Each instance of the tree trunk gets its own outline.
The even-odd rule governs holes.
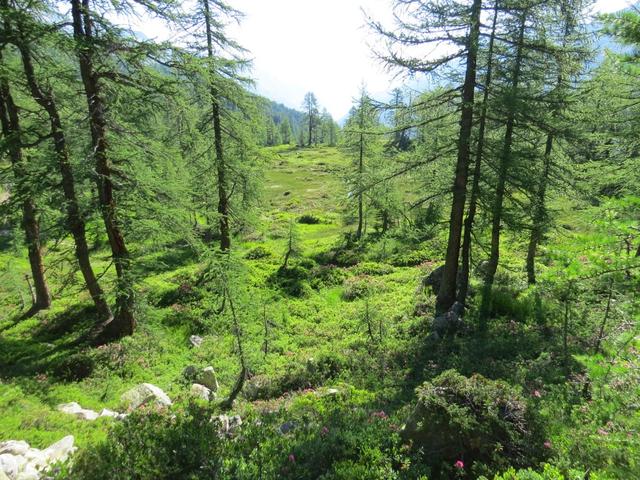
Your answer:
[[[482,4],[482,0],[474,0],[472,7],[471,24],[467,45],[467,53],[465,79],[462,91],[462,103],[458,144],[458,152],[453,190],[453,197],[450,218],[448,243],[442,281],[436,303],[437,312],[442,312],[448,310],[454,302],[456,297],[456,286],[463,220],[466,197],[467,181],[470,158],[471,136],[473,124],[473,115],[476,81],[477,59],[480,29],[480,16]]]
[[[214,143],[216,159],[216,166],[218,189],[218,205],[220,244],[221,251],[228,251],[231,246],[231,240],[229,222],[229,198],[227,192],[226,167],[224,160],[224,153],[222,139],[222,131],[218,93],[216,89],[212,84],[210,88],[211,105],[212,113],[212,124],[214,132]],[[207,43],[207,53],[210,64],[209,69],[210,74],[213,75],[213,36],[211,26],[211,14],[208,0],[203,0]]]
[[[58,164],[62,179],[62,187],[66,202],[67,220],[68,227],[74,239],[76,256],[79,267],[96,308],[99,322],[107,322],[112,319],[112,315],[101,288],[91,265],[85,230],[85,224],[81,214],[75,191],[75,185],[65,136],[58,110],[52,92],[43,90],[36,79],[29,43],[24,36],[24,32],[19,24],[18,30],[17,43],[21,56],[26,79],[30,91],[33,98],[46,112],[49,118],[52,136]]]
[[[529,286],[536,283],[535,259],[537,254],[537,249],[546,228],[546,192],[552,163],[551,154],[553,149],[554,135],[550,131],[547,136],[544,156],[543,175],[541,179],[536,193],[531,234],[527,254],[526,267]],[[562,49],[566,49],[568,41],[574,26],[571,10],[565,7],[562,10],[565,17],[564,35],[562,41]],[[562,68],[563,66],[558,59],[558,69],[559,71],[557,79],[556,92],[563,88],[563,73]],[[559,113],[559,107],[556,107],[553,112],[553,117],[557,117]]]
[[[364,127],[364,102],[361,100],[360,107],[360,112],[359,125],[360,129],[359,140],[358,174],[358,225],[356,235],[356,239],[361,240],[363,229],[363,191],[362,178],[364,167],[364,135],[362,131]]]
[[[464,234],[462,244],[462,259],[458,290],[458,301],[465,306],[468,290],[470,271],[472,231],[476,213],[479,194],[479,184],[481,172],[481,165],[484,146],[489,96],[492,78],[492,66],[496,27],[498,15],[498,4],[496,3],[494,7],[494,13],[491,34],[488,49],[487,69],[485,81],[485,87],[480,117],[477,146],[474,169],[473,180],[468,212],[464,224]]]
[[[544,165],[543,174],[538,187],[534,209],[534,215],[530,239],[527,252],[526,265],[528,284],[531,285],[536,284],[535,260],[537,253],[537,247],[542,238],[545,227],[546,217],[546,208],[545,203],[546,191],[551,165],[551,156],[554,139],[553,134],[549,133],[547,138],[544,156]]]
[[[22,224],[27,245],[29,262],[34,284],[35,297],[29,314],[33,314],[40,310],[51,307],[51,297],[45,275],[40,237],[40,227],[38,221],[37,208],[28,186],[28,180],[22,153],[20,124],[18,109],[13,100],[8,80],[3,74],[0,78],[0,121],[3,135],[8,142],[8,151],[16,183],[16,196],[22,203]],[[2,55],[0,51],[0,65],[2,62]]]
[[[512,104],[508,112],[503,148],[498,171],[498,181],[496,189],[496,195],[492,212],[492,226],[490,255],[485,281],[481,310],[481,318],[486,318],[489,312],[491,303],[491,292],[499,262],[501,226],[507,175],[512,162],[512,146],[515,123],[516,107]],[[511,102],[515,101],[519,84],[523,52],[523,46],[526,21],[526,13],[522,12],[521,16],[511,89],[512,95]]]
[[[133,334],[136,324],[133,312],[133,288],[130,276],[130,256],[119,224],[110,164],[108,155],[107,128],[104,102],[97,74],[93,64],[94,59],[92,23],[88,0],[71,0],[74,32],[81,76],[87,101],[92,144],[92,149],[97,177],[96,182],[100,207],[112,254],[117,276],[116,301],[116,312],[113,319],[103,324],[101,333],[106,340]]]

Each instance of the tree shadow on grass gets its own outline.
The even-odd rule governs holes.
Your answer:
[[[569,379],[579,377],[584,371],[584,367],[572,357],[576,353],[584,353],[584,349],[578,345],[571,345],[566,358],[563,349],[562,333],[559,327],[541,326],[526,322],[517,322],[503,318],[497,318],[490,321],[487,329],[483,334],[475,329],[473,316],[469,316],[467,320],[469,324],[465,330],[457,335],[436,339],[429,335],[430,319],[425,318],[422,331],[415,331],[409,349],[396,352],[394,362],[408,367],[408,372],[401,390],[396,400],[402,402],[409,401],[415,397],[414,390],[424,382],[432,379],[446,370],[453,369],[466,376],[478,374],[493,380],[502,380],[514,385],[520,385],[525,391],[543,389],[545,385],[565,383]]]
[[[41,374],[51,375],[63,381],[77,380],[89,375],[92,369],[81,353],[88,345],[87,334],[95,324],[95,310],[92,305],[80,304],[71,307],[65,311],[48,317],[43,315],[42,321],[24,335],[9,335],[7,329],[0,333],[0,377],[14,379],[31,377]]]

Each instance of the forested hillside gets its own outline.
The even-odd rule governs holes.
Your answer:
[[[251,54],[228,33],[244,18],[230,0],[111,2],[100,0],[0,0],[0,480],[77,479],[339,479],[640,480],[640,106],[638,100],[640,13],[635,7],[594,17],[589,0],[393,0],[384,19],[362,11],[362,22],[371,36],[371,54],[388,73],[407,83],[375,98],[363,82],[341,126],[312,91],[283,105],[262,96],[251,76]],[[137,33],[135,23],[154,21],[171,32],[166,42]]]

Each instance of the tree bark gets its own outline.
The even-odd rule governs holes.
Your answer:
[[[496,195],[492,211],[492,226],[490,255],[485,280],[481,311],[481,318],[486,318],[489,312],[491,303],[491,292],[499,262],[501,225],[507,176],[511,165],[513,137],[515,125],[516,107],[512,103],[508,113],[503,147],[498,172],[498,181],[496,189]],[[523,52],[524,35],[526,22],[526,13],[522,12],[520,21],[511,89],[512,97],[511,102],[515,101],[519,85]]]
[[[66,203],[67,225],[74,239],[76,257],[87,288],[96,307],[99,322],[108,322],[113,318],[103,292],[91,265],[86,235],[85,223],[81,215],[75,189],[75,183],[70,162],[66,139],[57,107],[52,92],[42,89],[36,78],[29,42],[24,35],[24,29],[18,24],[16,43],[20,52],[27,84],[33,98],[46,112],[48,116],[58,165],[62,180],[62,187]]]
[[[487,71],[485,81],[485,87],[480,118],[472,186],[471,193],[467,215],[464,224],[464,232],[462,244],[462,259],[458,290],[458,301],[465,306],[468,292],[469,279],[470,273],[471,249],[472,232],[477,210],[477,205],[479,194],[479,184],[481,172],[481,165],[484,147],[489,96],[492,79],[493,55],[496,27],[499,9],[497,2],[495,3],[491,34],[488,47]]]
[[[212,124],[214,132],[214,146],[216,158],[216,166],[218,189],[218,205],[220,244],[221,251],[228,251],[231,246],[231,239],[229,221],[229,198],[227,192],[226,167],[224,159],[224,152],[222,138],[222,131],[219,100],[217,91],[212,82],[210,89],[212,120]],[[213,62],[214,58],[213,47],[213,36],[211,26],[211,14],[208,0],[203,0],[207,45],[207,55],[210,63],[209,68],[210,73],[213,77]]]
[[[96,41],[93,36],[91,15],[88,0],[71,0],[74,33],[81,76],[87,101],[94,162],[97,176],[96,180],[99,203],[115,266],[118,282],[116,293],[116,315],[109,321],[103,324],[101,334],[106,339],[119,338],[133,333],[136,323],[133,311],[133,288],[130,276],[130,257],[117,215],[117,205],[114,193],[107,137],[107,123],[105,113],[105,106],[97,74],[93,65],[95,54],[92,44]]]
[[[3,135],[8,142],[8,151],[16,184],[16,196],[22,204],[22,225],[25,235],[28,252],[28,257],[34,284],[35,297],[29,315],[51,306],[51,297],[46,278],[43,259],[37,208],[28,186],[28,180],[22,152],[20,123],[18,109],[13,99],[7,78],[3,74],[0,78],[0,121]],[[2,55],[0,51],[0,64],[2,64]]]
[[[476,81],[477,59],[480,30],[480,19],[482,0],[474,0],[471,12],[471,24],[467,44],[466,72],[462,92],[462,104],[458,145],[458,152],[455,176],[453,186],[453,197],[450,218],[448,242],[442,281],[436,302],[436,311],[441,312],[448,310],[454,302],[456,297],[456,286],[463,220],[466,197],[467,181],[470,158],[471,136],[473,124],[473,116]]]

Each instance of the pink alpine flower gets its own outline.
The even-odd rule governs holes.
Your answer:
[[[321,430],[321,435],[325,436],[326,435],[329,433],[329,429],[325,426],[323,426]]]
[[[292,454],[289,454],[288,458],[291,463],[295,463],[296,459],[295,460],[295,455],[291,453]]]
[[[464,462],[462,460],[458,460],[454,463],[454,467],[458,469],[463,469],[464,467]]]
[[[552,447],[552,443],[548,440],[543,443],[544,448],[550,449]]]
[[[540,391],[538,390],[534,390],[532,393],[532,395],[536,398],[541,398],[542,396]]]

